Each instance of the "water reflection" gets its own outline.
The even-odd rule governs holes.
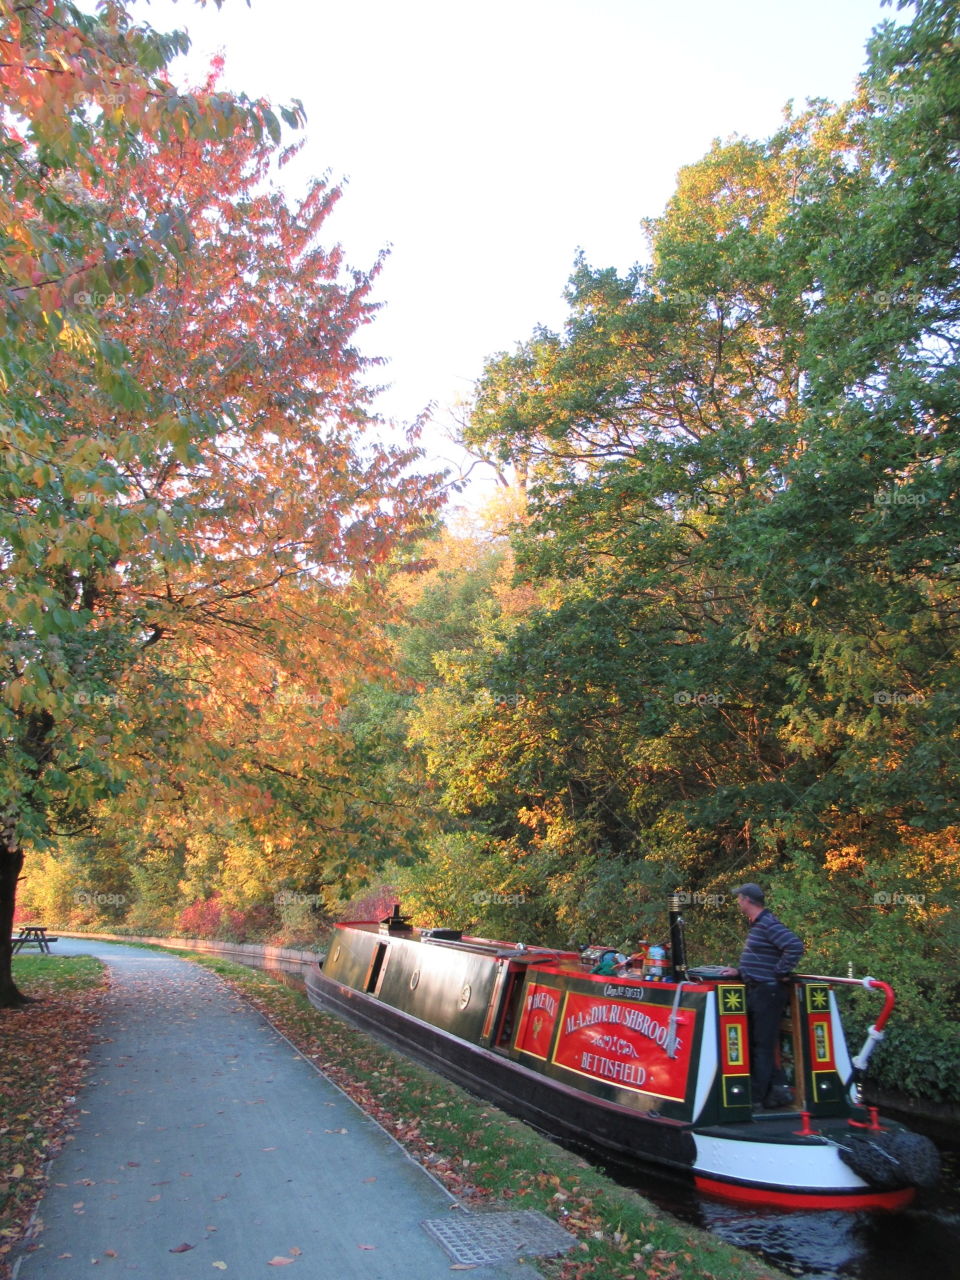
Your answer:
[[[866,1280],[897,1280],[926,1272],[944,1277],[953,1274],[960,1242],[960,1217],[954,1214],[952,1223],[938,1213],[916,1207],[895,1214],[833,1211],[808,1211],[789,1213],[767,1210],[745,1212],[737,1207],[704,1201],[700,1202],[701,1225],[729,1243],[759,1253],[783,1269],[798,1276]]]
[[[740,1206],[699,1196],[691,1188],[663,1180],[663,1175],[609,1166],[607,1172],[623,1185],[631,1186],[663,1209],[708,1231],[729,1243],[758,1254],[787,1273],[815,1280],[902,1280],[906,1276],[948,1277],[957,1275],[960,1256],[960,1185],[956,1152],[943,1152],[944,1174],[941,1186],[934,1192],[921,1192],[912,1207],[899,1212],[786,1211],[770,1208]]]
[[[705,1201],[700,1204],[701,1225],[726,1241],[739,1247],[762,1253],[768,1260],[795,1274],[823,1275],[824,1260],[829,1257],[833,1274],[844,1274],[855,1263],[860,1251],[854,1236],[856,1230],[847,1213],[828,1211],[799,1214],[759,1209],[746,1211],[734,1206]]]

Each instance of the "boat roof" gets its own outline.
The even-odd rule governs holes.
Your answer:
[[[342,921],[337,923],[336,928],[347,928],[386,937],[396,937],[421,943],[519,959],[560,962],[569,961],[580,970],[580,956],[578,952],[554,948],[510,942],[462,934],[458,930],[442,929],[422,929],[415,927],[400,929],[383,927],[379,921]]]
[[[650,988],[651,980],[638,971],[629,970],[614,974],[600,974],[584,968],[581,952],[472,936],[453,929],[423,929],[410,925],[388,927],[387,921],[355,920],[337,922],[336,928],[358,931],[385,939],[390,938],[473,953],[510,961],[517,964],[535,965],[545,973],[573,974],[626,988]],[[702,970],[692,970],[682,985],[689,989],[715,983],[724,972],[720,966],[704,966]],[[655,986],[665,989],[672,984],[667,980],[657,980]]]

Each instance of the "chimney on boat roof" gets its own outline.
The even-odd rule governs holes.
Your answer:
[[[672,977],[674,982],[683,982],[687,980],[687,963],[682,906],[686,896],[678,891],[668,896],[668,904],[670,935],[670,950],[672,965]]]
[[[389,933],[408,932],[412,931],[412,925],[409,919],[401,915],[399,903],[395,903],[391,915],[381,920],[379,926],[381,933]]]

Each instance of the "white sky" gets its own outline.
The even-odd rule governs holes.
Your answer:
[[[562,292],[579,246],[593,265],[624,270],[646,255],[640,220],[660,213],[674,186],[677,170],[702,156],[715,137],[770,135],[788,99],[847,98],[864,63],[864,46],[871,29],[883,18],[910,19],[876,0],[487,0],[481,6],[448,0],[252,0],[252,7],[228,0],[221,11],[159,0],[133,10],[157,29],[187,28],[193,39],[189,78],[196,82],[215,51],[226,53],[225,87],[284,103],[299,97],[307,110],[307,143],[299,171],[348,179],[346,193],[327,226],[355,267],[368,267],[383,246],[392,249],[375,294],[386,306],[363,337],[364,350],[390,359],[377,380],[393,383],[377,404],[383,414],[407,422],[433,402],[435,426],[423,441],[432,456],[455,456],[442,437],[455,401],[468,398],[486,357],[527,338],[537,323],[558,329],[565,315]]]

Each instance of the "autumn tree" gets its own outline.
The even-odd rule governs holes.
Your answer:
[[[436,499],[409,470],[416,453],[366,443],[372,418],[352,335],[369,317],[372,274],[345,271],[339,250],[322,248],[319,231],[340,191],[318,181],[293,205],[268,185],[268,170],[279,157],[279,124],[267,106],[219,94],[212,80],[200,93],[181,95],[165,80],[165,65],[185,42],[133,24],[120,5],[103,5],[94,18],[56,4],[3,11],[5,45],[2,258],[8,308],[0,351],[8,391],[2,424],[5,459],[0,524],[3,600],[3,846],[0,852],[0,1005],[22,1000],[9,975],[10,926],[24,850],[81,826],[94,803],[133,787],[153,805],[223,804],[260,833],[272,806],[298,816],[301,833],[344,828],[338,709],[352,683],[384,664],[378,634],[386,568],[405,563],[404,543],[420,535]]]
[[[132,22],[119,5],[104,5],[95,18],[67,4],[19,5],[0,5],[2,68],[0,72],[0,263],[4,303],[0,324],[0,361],[5,393],[2,415],[3,500],[0,504],[3,669],[0,850],[0,1004],[19,999],[9,977],[11,921],[24,844],[46,830],[51,802],[82,777],[90,795],[109,792],[114,784],[95,746],[93,724],[77,737],[60,723],[78,714],[71,687],[76,672],[103,689],[136,657],[138,639],[126,640],[107,618],[93,624],[91,579],[111,571],[117,555],[70,496],[121,488],[108,442],[70,430],[63,409],[73,390],[51,376],[51,368],[68,351],[85,361],[85,378],[119,408],[138,408],[139,392],[124,370],[124,350],[100,331],[95,310],[67,313],[64,296],[71,284],[105,296],[117,288],[147,289],[154,263],[180,246],[170,225],[117,242],[105,233],[83,187],[102,173],[98,144],[115,146],[128,181],[142,151],[155,138],[263,127],[263,109],[219,94],[181,97],[162,73],[169,59],[187,47],[183,34],[162,36]],[[117,514],[130,544],[146,533],[139,515]],[[149,447],[132,431],[124,442],[134,452]],[[52,531],[62,550],[48,559],[45,543]],[[54,783],[54,797],[47,794],[44,775]],[[67,769],[52,768],[61,757]]]

